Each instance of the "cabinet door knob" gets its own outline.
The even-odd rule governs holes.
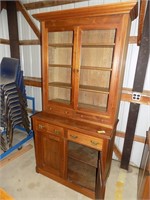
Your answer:
[[[100,143],[92,140],[90,141],[93,146],[96,146]]]
[[[61,134],[60,133],[60,131],[56,129],[54,129],[54,133],[57,135]]]
[[[74,139],[78,138],[78,136],[74,135],[70,135],[70,137]]]
[[[100,134],[105,134],[106,133],[105,130],[98,130],[97,133]]]
[[[38,128],[39,126],[39,129],[42,129],[46,126],[39,124]]]

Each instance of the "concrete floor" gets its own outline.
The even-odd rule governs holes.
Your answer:
[[[0,168],[0,187],[2,188],[16,200],[88,200],[89,198],[66,187],[42,175],[35,172],[35,166],[34,145],[33,148],[16,159],[10,162],[6,165]],[[129,172],[126,171],[119,168],[120,162],[112,160],[111,172],[107,182],[106,194],[105,195],[105,200],[136,200],[137,186],[137,181],[138,169],[131,166]],[[33,144],[33,141],[28,142]]]

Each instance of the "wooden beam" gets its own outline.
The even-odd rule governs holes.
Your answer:
[[[33,148],[33,145],[29,144],[25,146],[22,148],[22,149],[15,152],[11,154],[7,157],[0,161],[0,168],[4,167],[6,165],[11,161],[12,161],[17,158],[19,157],[28,151]]]
[[[148,0],[141,0],[140,3],[140,9],[139,18],[138,31],[137,44],[140,45],[141,43],[141,41],[143,29],[144,20],[146,11],[147,1]]]
[[[20,59],[19,44],[18,27],[17,16],[17,12],[16,5],[15,1],[7,1],[6,4],[7,11],[8,23],[9,34],[10,50],[11,56],[12,58],[16,58]]]
[[[137,36],[130,36],[129,39],[129,44],[137,44]]]
[[[114,144],[113,149],[114,152],[118,159],[121,160],[121,157],[122,155],[119,149],[116,145],[117,144]]]
[[[19,43],[19,45],[40,45],[40,41],[38,40],[20,40]],[[10,43],[11,42],[7,39],[4,39],[0,38],[0,44],[2,44],[9,45]]]
[[[145,140],[146,138],[142,136],[138,135],[134,135],[134,141],[136,142],[145,143]],[[120,131],[116,131],[116,136],[118,137],[125,138],[125,133]]]
[[[40,32],[38,28],[35,24],[31,17],[26,10],[24,6],[20,1],[16,1],[17,7],[20,12],[21,10],[21,12],[25,18],[26,20],[27,21],[34,32],[39,39],[40,41],[41,36]]]
[[[150,2],[148,2],[148,4],[145,18],[144,23],[143,31],[139,53],[138,57],[136,70],[134,79],[133,88],[133,92],[143,92],[144,82],[147,68],[148,64],[149,54],[149,18],[150,6]],[[121,168],[128,170],[130,159],[132,148],[135,131],[136,127],[140,104],[132,103],[131,102],[129,110],[129,114],[127,123],[126,132],[126,136],[125,138],[123,150],[121,162]]]
[[[40,45],[40,41],[38,40],[20,40],[19,43],[21,45]]]
[[[4,44],[9,45],[10,43],[11,42],[7,39],[4,39],[0,38],[0,44]]]
[[[23,4],[25,5],[24,6],[27,10],[36,9],[48,7],[59,6],[59,5],[63,5],[67,4],[81,2],[86,1],[88,0],[52,0],[48,1],[41,1],[30,3]]]
[[[141,96],[139,100],[136,100],[132,98],[133,94],[133,93],[132,89],[127,88],[123,88],[121,98],[122,101],[125,101],[139,104],[150,105],[150,91],[144,91],[141,93],[139,93]]]
[[[42,78],[30,77],[24,76],[24,81],[25,85],[37,87],[41,87],[42,86],[41,79]]]

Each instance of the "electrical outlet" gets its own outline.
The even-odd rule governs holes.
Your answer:
[[[132,100],[140,101],[141,95],[141,93],[135,92],[133,92],[132,95]]]

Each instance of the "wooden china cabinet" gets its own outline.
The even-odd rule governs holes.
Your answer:
[[[32,118],[35,137],[36,171],[49,177],[91,198],[100,199],[104,198],[106,182],[110,170],[117,119],[126,55],[131,23],[137,16],[137,3],[133,2],[128,2],[81,8],[37,14],[32,15],[41,22],[42,38],[42,78],[43,108],[42,112],[35,114]]]

